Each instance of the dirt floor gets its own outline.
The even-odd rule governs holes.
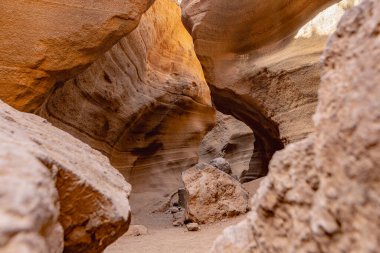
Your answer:
[[[132,225],[144,225],[148,230],[148,234],[138,236],[124,235],[117,241],[106,249],[103,253],[205,253],[209,252],[213,242],[216,238],[227,227],[236,224],[245,218],[246,215],[243,215],[216,223],[213,224],[201,225],[199,231],[193,232],[187,231],[186,227],[172,227],[173,218],[172,214],[159,212],[158,213],[144,212],[140,208],[139,211],[132,216]],[[261,180],[256,180],[254,181],[243,185],[252,197],[254,193],[255,193]]]
[[[186,227],[175,227],[171,226],[165,227],[152,227],[148,226],[148,235],[134,236],[122,236],[117,242],[110,246],[105,251],[105,253],[205,253],[209,251],[215,238],[227,227],[235,224],[244,219],[245,215],[243,215],[238,217],[210,225],[203,225],[199,231],[193,232],[187,231]],[[163,214],[152,214],[159,220],[165,220],[165,217],[159,217]]]

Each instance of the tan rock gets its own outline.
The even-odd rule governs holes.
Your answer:
[[[204,70],[206,79],[210,87],[213,101],[217,109],[225,114],[229,114],[246,123],[253,131],[256,138],[255,143],[254,165],[250,166],[251,170],[244,177],[244,182],[266,175],[269,161],[275,151],[281,149],[288,144],[302,139],[315,130],[311,118],[315,110],[317,102],[317,91],[320,81],[320,56],[325,46],[327,37],[334,29],[346,6],[336,6],[323,17],[310,24],[294,38],[300,28],[315,15],[329,5],[338,1],[306,1],[302,0],[292,1],[222,1],[212,0],[202,1],[188,0],[182,2],[184,23],[194,39],[195,49]],[[231,10],[228,15],[224,14],[226,9]]]
[[[209,164],[214,167],[227,174],[231,175],[232,173],[231,167],[227,160],[221,157],[219,157],[212,160],[211,160]]]
[[[189,223],[185,225],[187,226],[186,227],[188,231],[199,231],[200,227],[198,223]]]
[[[251,159],[254,148],[254,137],[251,129],[247,125],[231,116],[217,112],[216,117],[216,125],[203,139],[199,147],[199,162],[209,163],[211,160],[222,157],[231,165],[232,175],[236,176],[239,178],[243,171],[249,169]]]
[[[130,220],[130,210],[127,197],[132,189],[119,172],[111,166],[107,158],[72,136],[52,126],[45,120],[35,115],[19,112],[1,102],[0,107],[0,139],[2,144],[11,144],[21,150],[26,152],[36,160],[43,164],[55,178],[55,184],[59,194],[60,212],[59,220],[64,230],[65,252],[102,252],[104,248],[115,240],[127,230]],[[33,203],[38,200],[39,195],[29,200]],[[55,221],[52,216],[51,222]],[[45,200],[48,202],[51,198]]]
[[[38,114],[46,118],[56,126],[68,132],[102,152],[109,157],[112,163],[127,179],[134,187],[134,193],[143,195],[131,196],[135,213],[149,209],[140,205],[156,202],[166,194],[177,190],[180,183],[181,171],[190,167],[197,163],[198,159],[197,149],[201,140],[205,134],[214,124],[214,110],[211,106],[209,90],[204,78],[200,64],[196,57],[191,38],[181,23],[179,6],[173,0],[158,0],[141,19],[140,25],[86,70],[73,79],[56,86],[47,99]]]
[[[1,133],[0,140],[0,244],[0,253],[14,253],[18,252],[33,253],[61,253],[63,250],[63,229],[58,221],[59,213],[58,193],[55,187],[52,172],[47,169],[41,162],[26,149],[4,139],[4,137]]]
[[[380,2],[373,0],[365,0],[360,6],[353,9],[346,14],[340,23],[336,33],[330,39],[323,58],[324,69],[319,93],[320,99],[315,117],[316,133],[301,142],[292,144],[283,151],[276,153],[271,163],[269,175],[264,181],[252,202],[253,210],[246,221],[249,227],[241,228],[237,227],[225,230],[224,234],[215,241],[212,252],[341,252],[364,253],[377,252],[380,246],[380,220],[378,216],[380,205],[378,194],[380,187],[380,137],[379,124],[380,112],[379,87],[380,73],[378,66],[380,59],[379,25],[380,21]],[[247,238],[242,242],[241,237]]]
[[[187,193],[185,213],[186,220],[190,220],[201,224],[210,223],[241,214],[246,212],[248,207],[248,193],[244,190],[239,182],[229,175],[209,165],[205,164],[202,166],[195,166],[183,172],[182,177]]]
[[[0,99],[19,109],[26,111],[33,111],[39,107],[50,90],[56,82],[64,81],[85,68],[106,51],[121,38],[136,27],[142,14],[148,9],[153,0],[105,0],[95,1],[73,0],[47,1],[24,1],[2,0],[0,4],[0,14],[1,18],[0,33],[0,84],[2,88],[0,92]]]
[[[177,220],[173,221],[172,225],[175,227],[183,226],[183,224],[184,224],[182,220]]]

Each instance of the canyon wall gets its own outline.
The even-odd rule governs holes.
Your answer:
[[[380,166],[380,112],[379,87],[380,73],[379,67],[380,55],[379,26],[380,22],[380,3],[375,0],[364,0],[362,4],[348,12],[341,21],[335,34],[330,38],[323,56],[323,70],[317,110],[314,119],[316,132],[299,143],[292,144],[275,154],[271,162],[269,175],[262,183],[252,202],[252,211],[246,220],[235,226],[229,228],[215,241],[212,252],[353,252],[372,253],[377,252],[380,246],[380,201],[378,197],[380,186],[379,170]]]
[[[195,55],[191,38],[181,23],[179,6],[173,0],[157,0],[142,18],[138,27],[119,42],[82,73],[64,83],[57,83],[37,113],[51,122],[56,126],[70,133],[104,153],[133,186],[134,193],[150,193],[151,199],[144,202],[149,203],[179,188],[181,171],[197,163],[198,159],[198,146],[206,132],[214,126],[214,110],[211,106],[210,92],[204,78],[201,66]],[[144,201],[137,201],[137,206]]]
[[[98,1],[68,0],[52,1],[2,0],[0,4],[0,82],[0,99],[20,110],[32,112],[41,105],[50,89],[58,82],[64,81],[81,71],[110,48],[114,44],[138,25],[140,17],[149,7],[154,0],[102,0]]]
[[[296,32],[309,20],[329,5],[338,1],[264,1],[202,1],[188,0],[182,2],[182,20],[193,38],[197,55],[201,62],[208,83],[210,87],[213,102],[218,110],[226,114],[230,114],[250,126],[256,138],[255,144],[256,154],[252,161],[255,165],[255,172],[251,173],[250,180],[267,174],[268,162],[275,151],[281,149],[288,144],[301,140],[314,130],[311,118],[315,110],[317,102],[317,91],[320,81],[320,56],[326,44],[327,35],[334,31],[337,22],[343,14],[345,8],[353,4],[349,1],[331,9],[321,18],[317,18],[299,33]]]
[[[212,160],[221,157],[227,160],[230,165],[232,170],[232,174],[238,178],[240,178],[242,172],[248,170],[250,166],[250,161],[254,150],[254,146],[253,144],[255,139],[251,130],[247,125],[231,116],[217,112],[216,117],[216,125],[203,139],[199,147],[199,162],[208,163]]]

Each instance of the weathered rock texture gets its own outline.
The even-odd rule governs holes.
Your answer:
[[[59,220],[64,230],[64,252],[100,252],[125,232],[128,228],[130,220],[130,211],[128,198],[131,188],[120,173],[111,166],[107,158],[72,136],[52,126],[45,120],[35,115],[17,112],[17,111],[1,102],[0,107],[0,135],[1,145],[6,145],[18,146],[16,150],[20,150],[20,160],[14,160],[11,152],[9,157],[3,157],[0,161],[5,164],[8,159],[13,161],[15,166],[21,167],[23,161],[29,157],[31,161],[23,165],[29,167],[18,172],[21,179],[31,186],[29,194],[36,192],[36,196],[29,197],[26,208],[38,207],[38,209],[29,210],[38,212],[39,224],[28,224],[28,219],[34,218],[34,213],[25,214],[25,226],[33,226],[33,229],[41,229],[41,236],[51,232],[54,221],[55,210],[52,202],[54,194],[49,187],[51,183],[48,179],[38,182],[34,181],[32,176],[27,180],[28,175],[39,174],[51,174],[59,194],[60,212]],[[12,191],[22,194],[22,189],[12,185]],[[46,198],[40,205],[41,195],[45,189]],[[17,226],[17,216],[14,223],[8,225]],[[27,209],[19,210],[20,213],[29,211]],[[37,184],[35,191],[33,191],[33,183]],[[29,170],[36,168],[35,172]],[[41,183],[41,189],[37,187]],[[47,227],[43,226],[45,221]],[[5,180],[2,176],[0,180]]]
[[[183,172],[182,177],[187,194],[185,213],[185,219],[202,224],[209,223],[221,220],[225,218],[232,217],[247,212],[248,208],[248,193],[244,190],[239,182],[229,175],[210,165],[204,164],[199,164]]]
[[[195,49],[205,72],[206,80],[210,87],[214,104],[219,111],[227,114],[231,114],[251,127],[256,138],[255,145],[255,164],[254,169],[247,178],[252,179],[265,175],[269,161],[273,153],[288,144],[302,139],[314,130],[311,117],[315,110],[317,99],[317,91],[320,80],[320,57],[326,42],[326,35],[330,33],[331,27],[325,28],[325,23],[319,21],[309,25],[309,37],[300,35],[294,39],[297,32],[305,23],[325,7],[337,1],[307,1],[303,0],[291,1],[218,1],[214,0],[202,1],[188,0],[182,2],[184,23],[194,39]],[[332,24],[342,16],[342,7],[336,7],[337,12],[332,11],[328,17],[322,20]]]
[[[231,175],[232,173],[231,165],[229,164],[227,160],[221,157],[219,157],[212,160],[211,160],[209,164],[214,167],[222,171],[227,174]]]
[[[179,189],[181,171],[197,163],[198,159],[197,150],[200,142],[205,134],[214,124],[214,110],[211,106],[210,92],[204,78],[201,66],[195,55],[191,38],[181,23],[179,6],[173,0],[158,0],[141,19],[140,25],[85,71],[67,82],[56,85],[44,104],[37,113],[46,118],[56,126],[70,133],[99,150],[109,157],[113,165],[118,168],[133,186],[135,193],[148,192],[152,193],[152,200],[156,199],[157,195],[163,195]],[[141,200],[135,204],[141,204]]]
[[[52,174],[38,159],[25,149],[9,141],[8,137],[4,138],[3,134],[0,134],[0,243],[0,253],[14,253],[18,252],[29,253],[61,253],[63,250],[63,231],[58,219],[59,214],[58,193],[55,187]]]
[[[228,161],[231,166],[232,171],[232,175],[239,177],[244,170],[248,170],[253,152],[254,148],[254,137],[251,129],[245,124],[231,116],[225,115],[217,111],[216,118],[216,126],[209,132],[207,134],[202,141],[199,148],[199,158],[200,162],[208,163],[215,158],[222,157]]]
[[[380,187],[380,99],[380,70],[378,64],[380,60],[380,2],[375,0],[366,0],[358,7],[351,10],[342,20],[335,35],[331,38],[324,54],[324,68],[319,96],[319,102],[315,120],[316,133],[301,142],[289,145],[285,150],[277,153],[272,160],[269,176],[262,184],[253,202],[253,210],[248,219],[237,226],[225,230],[224,235],[218,238],[214,245],[212,252],[347,252],[376,253],[380,246],[380,201],[378,194]]]
[[[0,98],[14,107],[26,111],[33,111],[41,105],[48,92],[53,86],[57,82],[66,80],[86,67],[106,51],[121,38],[136,27],[141,16],[153,2],[153,0],[102,0],[98,1],[70,0],[29,1],[25,0],[16,1],[10,0],[1,0],[0,7]]]

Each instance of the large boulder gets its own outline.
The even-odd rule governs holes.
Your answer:
[[[380,99],[380,71],[379,67],[380,55],[380,34],[379,30],[380,16],[380,2],[375,0],[364,0],[362,4],[348,12],[341,21],[336,32],[330,39],[323,58],[324,68],[319,96],[319,103],[315,118],[315,134],[300,142],[289,145],[285,150],[277,153],[272,160],[269,173],[252,202],[254,210],[249,214],[249,218],[237,226],[228,229],[215,241],[212,252],[216,253],[239,252],[351,252],[371,253],[377,252],[380,246],[380,200],[378,194],[380,187]]]
[[[43,103],[44,99],[56,82],[64,81],[81,71],[106,51],[120,39],[136,27],[142,14],[146,11],[154,0],[102,0],[96,1],[74,0],[45,1],[11,0],[1,0],[0,7],[1,24],[0,29],[0,84],[0,99],[19,109],[30,112],[35,110]]]
[[[134,211],[139,212],[139,206],[154,202],[179,188],[181,172],[197,163],[198,159],[197,151],[202,138],[214,123],[214,110],[211,106],[210,92],[204,78],[201,66],[195,55],[191,38],[181,23],[179,6],[173,0],[157,0],[151,8],[142,17],[139,26],[82,73],[70,80],[55,86],[43,105],[38,111],[39,115],[49,120],[54,125],[72,134],[109,157],[112,163],[134,187],[134,193],[147,196],[136,196]],[[142,211],[147,210],[143,206]]]
[[[54,218],[56,214],[54,208],[57,204],[55,199],[50,196],[56,197],[50,188],[51,183],[48,179],[40,180],[41,189],[34,190],[32,183],[37,183],[32,176],[42,172],[45,177],[50,176],[50,180],[55,180],[55,185],[58,191],[60,208],[59,221],[64,230],[64,252],[102,252],[105,247],[127,231],[130,221],[130,210],[128,199],[131,188],[120,173],[110,165],[109,160],[99,152],[94,150],[85,144],[66,133],[54,127],[45,120],[35,115],[19,112],[0,101],[0,135],[1,145],[16,147],[20,152],[20,160],[13,161],[13,156],[3,157],[5,162],[9,160],[22,169],[16,174],[30,186],[30,191],[26,197],[30,197],[26,204],[43,210],[31,209],[31,213],[27,213],[29,209],[21,210],[26,220],[31,219],[35,216],[34,211],[38,212],[39,223],[33,229],[43,235],[49,236],[52,226],[56,224]],[[13,193],[9,198],[13,198],[19,194],[23,194],[23,188],[15,189],[12,185]],[[10,229],[18,223],[8,223]],[[47,190],[45,195],[41,195],[43,190]],[[37,196],[29,196],[35,192]],[[27,166],[27,171],[21,166]],[[46,194],[46,200],[41,200]],[[34,172],[28,170],[39,169]],[[25,226],[34,226],[26,223]],[[42,205],[37,205],[39,200]],[[42,225],[46,222],[46,228]],[[31,158],[30,162],[25,160]],[[26,179],[29,175],[31,179]],[[15,227],[15,232],[19,228]]]
[[[210,165],[206,164],[200,164],[187,170],[182,173],[182,179],[184,183],[186,191],[186,196],[185,219],[202,224],[206,223],[210,223],[241,214],[246,213],[248,209],[248,193],[244,190],[239,182],[229,175]]]
[[[49,171],[39,160],[26,149],[11,142],[0,133],[0,243],[0,253],[14,253],[18,252],[29,253],[61,253],[63,250],[63,230],[58,220],[59,212],[58,192],[55,187],[53,171]]]
[[[347,6],[337,5],[328,10],[326,14],[318,18],[297,34],[298,30],[318,13],[329,5],[338,1],[330,0],[309,1],[305,0],[287,1],[274,0],[268,1],[256,0],[232,1],[208,0],[202,1],[186,0],[182,2],[184,23],[194,40],[195,49],[204,70],[206,79],[210,87],[213,101],[217,109],[223,113],[232,115],[247,124],[253,131],[256,138],[255,145],[255,169],[247,174],[246,179],[252,179],[266,175],[269,161],[275,151],[281,149],[288,144],[301,140],[315,130],[311,119],[317,105],[317,92],[320,81],[321,64],[320,57],[326,44],[327,36],[333,32],[337,23]],[[227,16],[225,10],[229,10]]]

